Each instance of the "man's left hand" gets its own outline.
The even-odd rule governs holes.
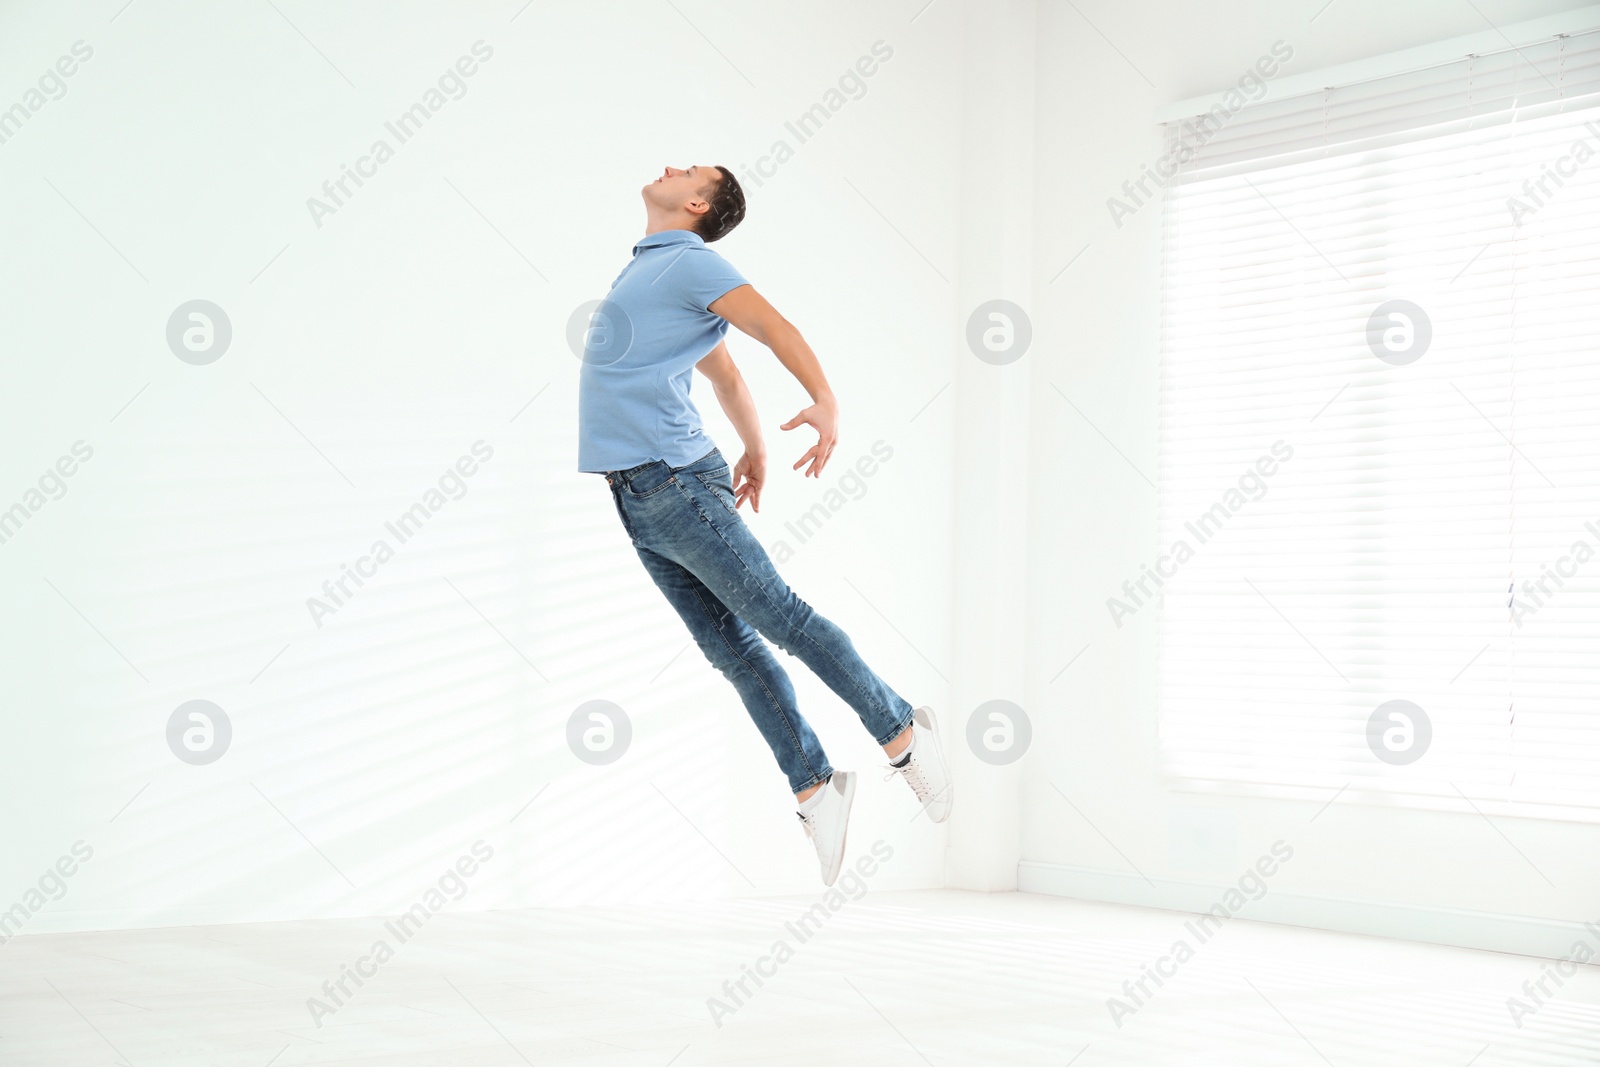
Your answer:
[[[816,403],[804,409],[779,428],[787,430],[808,424],[817,430],[819,437],[817,444],[803,455],[794,465],[793,469],[798,469],[809,461],[811,465],[802,476],[818,477],[831,456],[837,440],[838,408],[836,403],[831,398]]]

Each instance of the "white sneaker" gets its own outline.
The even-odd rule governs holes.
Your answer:
[[[942,749],[942,739],[931,707],[924,706],[915,709],[913,715],[913,742],[909,757],[903,766],[890,765],[886,779],[898,773],[907,781],[932,822],[941,823],[948,819],[953,799],[953,789],[949,771]]]
[[[841,868],[845,854],[847,825],[856,785],[855,772],[835,771],[817,793],[822,798],[807,811],[797,811],[798,815],[807,835],[815,845],[825,886],[832,886]]]

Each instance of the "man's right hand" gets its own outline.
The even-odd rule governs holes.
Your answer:
[[[766,458],[764,453],[756,454],[746,451],[733,469],[732,476],[736,508],[749,499],[753,511],[759,512],[759,498],[765,479]]]

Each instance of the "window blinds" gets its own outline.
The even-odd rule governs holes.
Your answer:
[[[1197,787],[1600,821],[1600,96],[1600,32],[1590,32],[1343,87],[1166,124],[1164,221],[1159,540],[1151,566],[1160,589],[1158,738],[1164,771]]]

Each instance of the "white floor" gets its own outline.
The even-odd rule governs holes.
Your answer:
[[[131,1067],[238,1067],[583,1064],[599,1067],[691,1067],[698,1064],[1049,1065],[1405,1067],[1528,1067],[1600,1063],[1600,967],[1583,967],[1517,1028],[1506,1003],[1544,973],[1535,959],[1356,937],[1235,920],[1202,945],[1176,913],[1028,895],[928,891],[871,893],[832,912],[812,937],[788,928],[816,898],[743,901],[721,905],[439,914],[404,944],[375,919],[20,936],[0,947],[0,1060],[6,1067],[124,1065]],[[317,1026],[306,1004],[323,986],[382,937],[396,952]],[[1118,1026],[1106,1004],[1181,939],[1196,950]],[[723,992],[782,939],[794,952],[744,995]],[[707,1003],[714,996],[734,1010],[716,1023]]]

